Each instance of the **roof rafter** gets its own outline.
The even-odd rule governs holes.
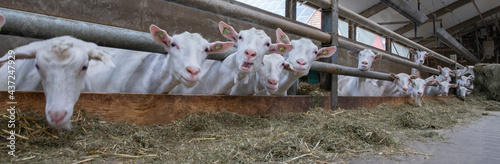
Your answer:
[[[388,8],[389,6],[382,2],[380,2],[359,13],[359,15],[363,16],[364,17],[368,18]]]
[[[439,17],[460,7],[467,4],[471,2],[470,0],[459,0],[455,2],[438,10],[434,12],[436,15],[436,17]],[[395,30],[395,32],[399,34],[403,34],[415,28],[413,23],[409,23],[404,26],[400,28]],[[429,14],[426,16],[430,19],[432,19],[433,13]]]
[[[452,35],[453,35],[462,29],[467,28],[475,24],[476,22],[481,21],[481,17],[478,15],[474,17],[467,20],[452,27],[445,29]],[[500,12],[500,6],[498,6],[494,8],[485,12],[481,13],[484,17],[488,17]],[[428,44],[429,43],[434,41],[424,40],[424,41],[417,42],[422,45]],[[435,36],[431,36],[426,38],[431,38]]]

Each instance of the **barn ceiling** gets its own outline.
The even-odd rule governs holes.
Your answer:
[[[444,55],[458,54],[442,43],[436,41],[436,37],[432,34],[433,28],[433,15],[435,18],[435,24],[437,28],[441,27],[445,29],[477,57],[484,62],[498,63],[498,59],[500,48],[500,0],[408,0],[409,4],[417,8],[420,1],[420,11],[429,17],[428,22],[417,27],[415,36],[415,29],[413,23],[407,18],[402,15],[379,0],[339,0],[339,5],[347,8],[378,23],[387,28],[392,30]],[[485,56],[485,53],[491,52],[489,48],[494,48],[493,56]],[[464,59],[459,57],[459,61],[463,63],[471,62]],[[493,47],[489,44],[483,44],[484,41],[494,42]]]

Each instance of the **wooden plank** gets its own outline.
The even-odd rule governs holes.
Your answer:
[[[150,94],[110,93],[82,93],[74,108],[75,111],[80,110],[84,111],[87,115],[100,117],[104,120],[116,122],[132,122],[141,125],[164,123],[179,119],[186,115],[194,113],[198,114],[209,111],[226,111],[246,115],[250,115],[254,116],[268,114],[274,114],[296,112],[305,112],[316,106],[320,106],[326,109],[330,109],[330,96],[319,96],[315,97],[311,96],[240,96],[218,95],[184,95]],[[399,105],[413,102],[412,98],[406,97],[339,97],[339,108],[344,109],[356,109],[361,107],[372,108],[382,103],[387,103],[391,105]],[[16,107],[24,111],[34,112],[44,115],[45,104],[45,97],[43,92],[37,91],[15,91],[15,97]],[[7,91],[0,91],[0,99],[4,101],[0,106],[1,109],[8,109],[10,106]],[[437,97],[424,97],[427,99],[434,99]],[[439,97],[439,99],[447,100],[447,97]],[[5,113],[7,110],[1,110],[0,113]]]
[[[140,125],[162,123],[178,119],[188,114],[194,113],[198,113],[211,110],[226,111],[247,115],[258,115],[297,112],[306,112],[309,108],[313,106],[312,96],[237,96],[215,95],[178,95],[156,94],[134,94],[112,93],[82,93],[79,99],[75,105],[74,110],[83,110],[87,115],[98,116],[106,120],[133,122]],[[25,110],[36,112],[40,114],[44,114],[45,104],[44,92],[30,91],[16,91],[15,94],[17,104],[16,107]],[[7,91],[0,91],[0,99],[6,102],[0,103],[0,108],[7,109],[10,105],[6,103],[9,100]]]

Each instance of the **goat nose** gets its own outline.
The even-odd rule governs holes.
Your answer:
[[[273,85],[277,85],[278,81],[273,79],[269,79],[268,82],[269,84]]]
[[[421,60],[419,61],[422,63],[425,61]]]
[[[364,65],[367,65],[369,63],[365,61],[362,61],[363,66]]]
[[[421,92],[417,92],[420,97],[423,93]]]
[[[245,55],[248,59],[252,58],[256,56],[256,52],[251,50],[245,50]]]
[[[62,121],[65,116],[66,116],[67,112],[68,111],[58,111],[56,112],[50,111],[48,112],[52,122],[55,122],[53,123],[57,124],[61,121]]]
[[[408,88],[403,88],[403,91],[406,91],[404,92],[408,91]]]
[[[308,63],[303,59],[301,58],[295,61],[300,65],[305,65]]]
[[[194,76],[198,74],[200,71],[200,69],[198,68],[194,68],[190,66],[186,68],[187,73]]]

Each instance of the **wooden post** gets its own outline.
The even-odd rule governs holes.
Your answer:
[[[322,47],[329,46],[339,46],[338,37],[338,0],[333,0],[330,9],[322,9],[322,31],[327,32],[332,34],[331,43],[322,43]],[[334,74],[328,74],[324,75],[322,79],[325,86],[329,86],[328,88],[331,92],[331,109],[333,110],[337,109],[338,105],[338,75]],[[339,51],[337,50],[333,56],[325,61],[326,62],[337,64],[338,62]]]
[[[285,15],[286,17],[291,19],[296,20],[296,4],[297,4],[296,0],[286,0]],[[297,95],[298,87],[298,79],[287,91],[287,95]]]

